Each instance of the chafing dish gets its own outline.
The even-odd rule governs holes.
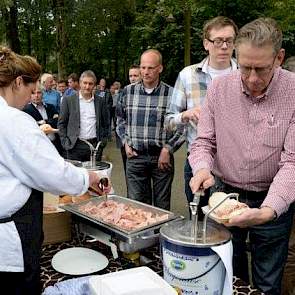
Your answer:
[[[97,206],[106,199],[102,197],[97,197],[77,203],[67,204],[61,207],[63,209],[70,212],[79,217],[79,227],[81,232],[97,240],[109,245],[112,249],[114,257],[118,255],[113,250],[115,244],[122,252],[129,253],[134,252],[138,250],[146,248],[155,244],[159,241],[159,230],[162,225],[170,221],[181,217],[172,212],[127,198],[115,195],[109,195],[107,200],[111,200],[129,205],[130,205],[134,208],[138,208],[160,215],[167,214],[168,218],[165,220],[157,222],[148,226],[145,226],[139,229],[127,230],[121,228],[113,224],[104,222],[103,220],[96,219],[89,215],[80,211],[80,207],[90,202]]]

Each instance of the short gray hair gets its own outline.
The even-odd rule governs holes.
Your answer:
[[[235,45],[238,51],[238,46],[243,43],[249,42],[253,45],[258,47],[262,47],[270,44],[273,48],[275,56],[281,48],[282,44],[282,32],[277,23],[274,19],[270,18],[259,18],[245,25],[240,29],[235,42]]]
[[[80,77],[80,81],[85,77],[89,77],[93,78],[95,85],[97,81],[97,80],[96,76],[94,72],[90,70],[87,70],[83,72]]]

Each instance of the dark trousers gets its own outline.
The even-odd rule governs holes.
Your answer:
[[[162,209],[170,210],[171,188],[172,183],[174,175],[174,160],[173,155],[170,155],[171,169],[163,171],[158,168],[158,162],[159,154],[155,155],[145,154],[139,154],[138,156],[127,159],[126,166],[126,171],[128,191],[128,197],[132,199],[140,201],[148,204],[152,204],[157,207],[164,208]]]
[[[266,295],[281,295],[281,282],[288,251],[288,243],[293,217],[293,206],[291,205],[288,211],[275,220],[266,223],[262,225],[253,226],[245,229],[236,227],[229,228],[233,237],[233,248],[234,252],[233,259],[233,266],[234,274],[242,279],[246,282],[249,282],[247,251],[248,249],[251,254],[252,277],[254,286],[263,291]],[[222,182],[219,178],[215,178],[216,183],[211,192],[218,191],[222,191],[228,193],[232,192],[239,193],[239,200],[248,204],[252,208],[259,208],[267,194],[267,191],[259,192],[247,191],[236,188]],[[248,248],[246,242],[248,237],[250,243]]]
[[[12,295],[40,295],[42,288],[40,278],[40,267],[41,249],[43,238],[42,224],[43,204],[43,193],[33,190],[29,199],[25,205],[16,213],[12,216],[12,220],[14,221],[21,240],[24,263],[24,272],[0,272],[0,282],[3,291],[0,293]]]
[[[192,192],[189,184],[191,179],[193,176],[192,170],[188,160],[188,158],[187,157],[185,162],[184,169],[184,176],[185,188],[185,192],[188,204],[193,201],[194,195]],[[203,219],[204,215],[202,211],[201,207],[206,206],[208,203],[209,194],[209,190],[205,190],[205,195],[200,198],[200,202],[198,208],[198,216],[199,220]],[[190,214],[192,213],[190,212],[189,212]]]
[[[110,111],[111,123],[111,125],[113,121],[113,127],[115,130],[117,121],[116,112],[116,107],[112,107]]]
[[[65,158],[72,160],[76,160],[84,162],[86,161],[90,161],[90,157],[91,153],[90,148],[86,143],[78,139],[77,140],[75,145],[71,150],[67,150],[65,154]],[[96,161],[101,161],[103,151],[105,144],[106,143],[102,143],[99,148],[96,155]],[[96,138],[92,140],[88,140],[95,148],[97,144],[97,142]]]
[[[126,153],[125,148],[123,145],[120,149],[122,158],[124,171],[125,176],[126,178],[126,167],[127,157]]]

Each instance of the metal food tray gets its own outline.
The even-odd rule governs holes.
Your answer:
[[[178,217],[172,212],[159,208],[143,203],[138,201],[115,195],[108,195],[108,200],[112,200],[117,202],[126,204],[130,205],[134,208],[139,208],[149,212],[160,215],[168,214],[168,219],[133,230],[128,231],[117,226],[111,223],[108,223],[102,220],[94,218],[93,216],[84,213],[79,210],[79,207],[86,204],[90,202],[96,205],[98,205],[106,200],[104,196],[96,197],[77,203],[72,203],[61,206],[60,207],[65,210],[77,215],[105,228],[113,232],[117,233],[126,237],[135,236],[143,233],[149,230],[159,228],[163,224],[167,222],[175,219]]]

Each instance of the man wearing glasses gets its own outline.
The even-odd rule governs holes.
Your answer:
[[[197,127],[200,111],[200,107],[203,103],[206,95],[207,87],[215,77],[226,74],[238,68],[235,62],[232,58],[234,46],[234,42],[238,29],[234,22],[227,17],[219,16],[206,22],[203,29],[203,44],[205,49],[209,55],[200,63],[189,66],[185,68],[180,72],[173,91],[171,102],[165,124],[168,129],[173,129],[177,127],[186,129],[186,137],[188,144],[188,155],[190,151],[192,143],[197,136]],[[188,203],[192,201],[194,197],[189,185],[189,181],[193,175],[188,161],[186,158],[184,169],[185,187],[185,191]]]
[[[293,218],[293,204],[295,197],[295,75],[279,67],[284,59],[284,51],[281,47],[282,43],[282,33],[274,20],[267,18],[260,18],[244,26],[240,31],[235,42],[239,70],[213,81],[207,92],[207,99],[201,112],[197,139],[193,144],[189,160],[192,167],[194,176],[191,181],[191,188],[194,193],[202,186],[206,188],[211,187],[212,192],[218,191],[239,193],[239,200],[248,204],[250,209],[235,217],[231,218],[227,224],[233,235],[234,256],[233,260],[234,274],[248,282],[247,268],[246,240],[249,239],[249,249],[251,253],[252,277],[254,285],[266,294],[280,295],[282,274],[288,251],[288,240]]]

